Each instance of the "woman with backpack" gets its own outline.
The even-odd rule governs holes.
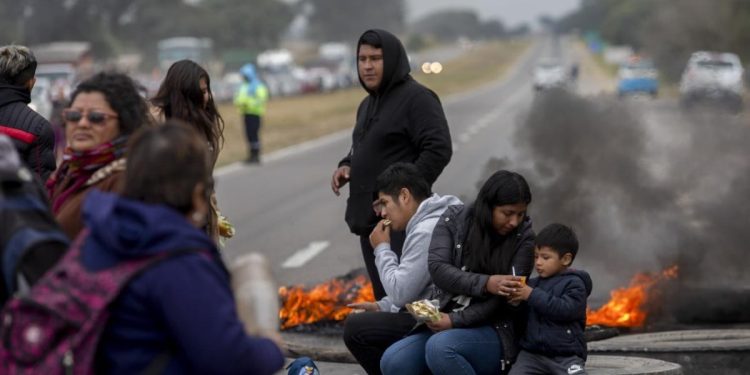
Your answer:
[[[83,227],[81,212],[84,199],[93,188],[104,191],[118,191],[126,162],[126,147],[129,136],[138,129],[150,123],[147,105],[138,90],[136,83],[127,75],[114,72],[103,72],[95,75],[79,84],[72,94],[70,104],[62,113],[67,143],[62,163],[46,183],[54,215],[64,231],[71,239],[76,237]]]
[[[428,263],[430,274],[438,292],[435,298],[439,300],[440,319],[432,322],[389,347],[381,359],[382,374],[498,374],[508,370],[518,351],[515,327],[525,320],[519,308],[509,303],[510,293],[520,285],[521,276],[530,276],[534,259],[533,243],[534,237],[530,219],[526,213],[532,197],[526,179],[517,173],[502,170],[494,173],[483,185],[471,206],[457,205],[448,208],[435,226],[429,249]]]
[[[86,228],[61,262],[46,274],[31,291],[29,304],[16,298],[7,305],[1,334],[11,339],[0,344],[0,373],[19,373],[130,374],[272,374],[281,369],[284,362],[283,353],[272,339],[248,335],[239,317],[230,286],[230,278],[213,241],[201,229],[209,213],[209,193],[212,187],[211,166],[207,145],[196,131],[187,125],[171,121],[162,126],[146,129],[134,136],[130,145],[122,196],[93,190],[87,197],[83,210]],[[29,335],[32,330],[51,331],[47,334]],[[52,331],[53,322],[59,328]]]

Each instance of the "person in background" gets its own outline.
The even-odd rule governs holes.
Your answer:
[[[383,355],[380,367],[384,374],[422,374],[428,371],[434,374],[498,374],[508,370],[517,353],[517,330],[523,322],[522,309],[509,303],[511,292],[520,287],[521,276],[529,276],[533,263],[533,243],[534,235],[530,219],[526,214],[531,200],[531,193],[525,178],[514,172],[502,170],[493,174],[482,186],[473,204],[469,206],[450,206],[435,226],[429,250],[428,263],[431,277],[436,287],[435,299],[439,299],[440,320],[425,323],[426,327],[390,346]]]
[[[192,60],[180,60],[171,65],[155,96],[151,99],[155,120],[160,123],[170,119],[178,119],[196,128],[208,144],[211,157],[212,173],[224,140],[223,136],[224,122],[215,104],[210,85],[210,78],[206,70]],[[215,192],[211,192],[211,213],[206,225],[206,230],[210,237],[218,241],[219,236],[231,237],[228,220],[222,221],[215,196]]]
[[[42,185],[21,161],[11,139],[0,133],[0,224],[0,288],[0,306],[4,305],[11,296],[25,295],[29,287],[37,282],[49,269],[53,267],[67,250],[69,245],[69,240],[59,227],[49,208],[47,194]]]
[[[132,139],[122,195],[93,191],[86,200],[84,214],[89,233],[81,247],[81,262],[88,270],[97,271],[114,265],[121,261],[174,252],[199,250],[169,257],[146,269],[126,285],[110,307],[110,317],[99,344],[96,361],[96,374],[140,374],[161,355],[168,358],[163,374],[272,374],[282,368],[285,359],[279,347],[269,338],[248,335],[239,317],[230,286],[230,277],[213,242],[201,229],[209,214],[209,197],[212,187],[210,152],[202,136],[188,125],[169,120],[165,125],[143,130]]]
[[[212,169],[216,162],[224,140],[223,136],[224,122],[214,102],[210,84],[210,78],[206,70],[198,64],[190,60],[180,60],[171,65],[155,96],[150,101],[154,107],[156,122],[163,122],[170,119],[178,119],[196,128],[203,136],[208,144],[211,157]]]
[[[243,116],[249,151],[247,162],[256,164],[260,162],[261,143],[259,136],[259,132],[266,109],[266,104],[269,95],[268,90],[258,76],[254,64],[247,63],[239,70],[245,82],[239,88],[234,98],[234,104]]]
[[[54,81],[50,89],[50,97],[52,105],[52,109],[49,120],[53,128],[55,136],[55,156],[58,163],[62,161],[63,152],[65,148],[64,121],[62,117],[62,112],[67,106],[69,102],[69,98],[71,91],[71,83],[65,79],[61,78]]]
[[[67,144],[62,163],[46,183],[52,205],[52,211],[64,231],[72,240],[84,228],[81,213],[82,204],[87,193],[93,189],[108,191],[120,191],[122,173],[126,167],[126,157],[127,141],[131,134],[141,127],[149,125],[150,121],[147,105],[139,93],[135,82],[125,74],[113,72],[101,72],[80,83],[71,95],[71,102],[63,112]]]
[[[36,81],[35,77],[37,62],[33,54],[27,47],[16,45],[0,46],[0,134],[4,134],[12,139],[15,147],[26,166],[44,182],[56,168],[55,149],[55,136],[53,128],[45,118],[27,106],[31,101],[31,91]]]
[[[433,91],[414,80],[410,74],[409,60],[401,42],[395,35],[383,30],[374,29],[364,32],[357,44],[357,64],[360,83],[368,94],[359,105],[356,115],[356,122],[352,135],[352,143],[347,155],[339,161],[331,179],[331,190],[338,196],[342,187],[349,182],[349,197],[344,218],[352,233],[358,236],[365,265],[373,287],[375,298],[379,300],[386,295],[375,265],[375,259],[369,236],[379,221],[371,208],[372,202],[378,199],[374,180],[390,165],[397,162],[413,163],[431,187],[452,157],[452,145],[449,127],[438,96]],[[404,239],[404,232],[395,231],[390,236],[391,248],[399,257]]]
[[[512,294],[512,301],[526,301],[528,308],[527,328],[520,342],[521,350],[516,361],[511,370],[510,375],[556,374],[565,375],[584,375],[587,355],[587,346],[584,334],[586,319],[587,299],[592,289],[592,280],[587,272],[570,268],[578,252],[579,243],[576,234],[570,227],[557,223],[546,226],[535,239],[535,267],[539,277],[531,279]]]
[[[374,249],[376,265],[387,296],[374,303],[351,304],[351,307],[363,309],[363,313],[349,315],[345,321],[344,340],[347,347],[368,374],[380,374],[380,359],[387,348],[410,332],[416,324],[416,320],[404,309],[405,304],[431,297],[433,287],[427,266],[428,251],[433,229],[439,218],[449,206],[462,204],[458,198],[450,195],[441,196],[430,192],[430,186],[414,165],[407,163],[395,163],[382,172],[376,182],[379,198],[375,206],[382,220],[373,230],[370,236],[371,245]],[[390,244],[390,230],[405,231],[406,235],[401,257],[397,257]]]

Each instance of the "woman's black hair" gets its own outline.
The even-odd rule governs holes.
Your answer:
[[[202,183],[207,192],[212,189],[211,164],[207,145],[200,134],[192,127],[178,120],[168,120],[164,125],[147,128],[135,134],[130,140],[128,148],[128,165],[126,169],[123,196],[132,199],[152,204],[164,204],[186,215],[193,210],[193,192],[196,186]]]
[[[157,93],[151,100],[152,104],[160,109],[164,115],[165,119],[179,119],[195,127],[205,138],[213,149],[212,154],[214,164],[224,140],[223,136],[224,122],[218,111],[214,102],[210,87],[210,78],[206,70],[196,63],[190,60],[181,60],[174,63],[169,69]],[[205,79],[209,93],[209,101],[204,105],[203,93],[200,87],[200,79]]]
[[[69,107],[80,93],[85,93],[98,92],[103,94],[108,104],[114,110],[118,117],[120,135],[130,135],[142,126],[151,124],[151,120],[146,102],[139,92],[139,85],[131,78],[125,74],[117,72],[101,72],[79,83],[71,96]]]
[[[482,186],[475,201],[471,207],[467,219],[468,230],[464,245],[463,257],[465,265],[473,272],[489,274],[509,274],[511,263],[514,253],[514,249],[504,245],[508,245],[514,241],[505,241],[518,230],[503,236],[496,232],[493,226],[493,209],[498,206],[509,205],[521,203],[529,204],[531,200],[531,194],[529,186],[524,177],[517,173],[505,170],[501,170],[494,173]]]

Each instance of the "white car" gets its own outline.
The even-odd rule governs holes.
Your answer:
[[[53,106],[50,93],[51,87],[50,80],[43,78],[37,78],[31,93],[31,101],[28,106],[49,121],[52,112]]]
[[[568,72],[562,64],[554,60],[544,60],[537,65],[533,74],[533,86],[536,91],[540,91],[555,88],[564,88],[569,84],[568,79],[569,77]]]
[[[698,100],[715,100],[735,110],[741,109],[744,92],[743,77],[743,69],[739,57],[733,53],[726,53],[699,51],[692,54],[682,75],[680,83],[680,89],[681,103],[685,106],[690,106]]]

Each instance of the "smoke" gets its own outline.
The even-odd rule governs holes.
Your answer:
[[[537,96],[527,118],[519,124],[515,140],[519,153],[511,160],[491,160],[487,167],[488,172],[503,168],[515,169],[526,177],[532,188],[533,200],[529,210],[537,230],[552,222],[561,222],[572,226],[578,235],[581,245],[575,266],[589,271],[595,279],[593,301],[605,301],[611,289],[625,285],[636,272],[657,271],[674,264],[680,265],[680,279],[692,285],[750,285],[744,271],[750,268],[750,257],[744,255],[750,241],[750,174],[750,128],[744,118],[704,109],[682,114],[678,106],[669,102],[626,102],[611,98],[583,98],[561,91]]]

